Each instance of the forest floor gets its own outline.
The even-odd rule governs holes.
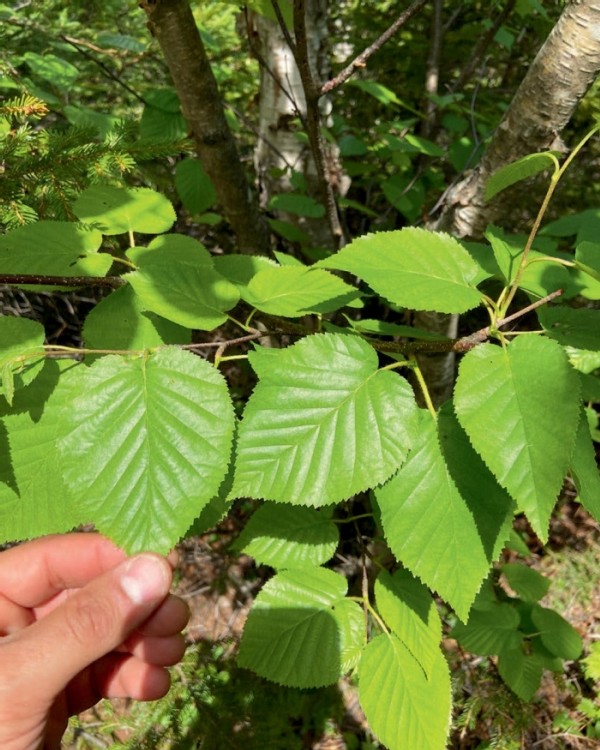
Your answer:
[[[137,704],[127,701],[105,701],[73,722],[63,746],[64,750],[92,750],[99,748],[181,750],[373,750],[383,747],[373,738],[359,706],[355,684],[350,679],[326,689],[300,691],[271,684],[235,666],[235,652],[253,598],[270,572],[266,568],[257,568],[251,558],[231,552],[229,546],[236,533],[236,516],[225,521],[214,533],[186,540],[181,544],[176,590],[190,605],[191,618],[185,633],[189,646],[184,662],[172,670],[173,686],[168,697],[154,704]],[[566,663],[564,675],[545,674],[540,690],[529,704],[521,701],[508,690],[498,675],[494,660],[465,653],[450,637],[443,642],[452,673],[454,700],[454,728],[449,745],[450,750],[586,750],[600,746],[600,685],[586,678],[579,662]],[[582,635],[586,652],[600,636],[600,528],[577,504],[566,502],[553,519],[549,544],[542,548],[524,525],[521,530],[532,552],[527,562],[551,580],[551,588],[542,603],[559,611]]]

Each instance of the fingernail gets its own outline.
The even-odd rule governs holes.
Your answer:
[[[170,578],[162,561],[158,558],[151,555],[139,555],[126,563],[120,582],[122,588],[128,598],[137,605],[154,601],[158,601],[167,595],[170,585]]]

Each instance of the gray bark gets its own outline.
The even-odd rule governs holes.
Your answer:
[[[534,60],[492,138],[479,164],[447,193],[440,218],[430,228],[445,231],[462,238],[480,238],[488,225],[510,212],[510,201],[515,202],[515,191],[506,191],[490,202],[483,200],[486,181],[500,167],[533,152],[562,147],[559,135],[570,119],[577,105],[600,72],[600,0],[574,0],[566,8]],[[451,396],[454,379],[455,362],[453,354],[422,358],[421,366],[438,405]],[[456,336],[457,317],[430,313],[415,319],[416,324],[450,336]]]
[[[266,206],[273,195],[290,191],[292,171],[302,174],[306,181],[309,193],[320,200],[322,196],[322,175],[319,171],[312,146],[298,137],[298,126],[293,123],[299,119],[306,121],[310,115],[326,119],[331,106],[328,97],[321,97],[317,105],[316,99],[310,104],[320,112],[308,112],[306,91],[296,59],[279,24],[261,16],[253,16],[253,24],[261,47],[258,51],[261,64],[259,139],[255,152],[255,165],[260,187],[261,205]],[[329,72],[327,41],[327,0],[306,0],[306,42],[307,62],[312,78],[325,79]],[[334,248],[338,242],[325,220],[305,218],[292,215],[282,215],[286,220],[296,224],[308,234],[313,246]],[[337,182],[338,192],[345,192],[347,179],[341,172],[337,151],[334,145],[326,143],[326,178],[330,183]]]

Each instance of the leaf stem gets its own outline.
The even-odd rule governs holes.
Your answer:
[[[414,372],[423,396],[427,408],[435,420],[437,420],[437,413],[434,406],[426,383],[420,368],[415,355],[410,355],[409,359],[412,365],[413,372]]]
[[[528,257],[546,211],[557,186],[560,180],[569,166],[579,153],[583,147],[600,129],[600,125],[597,125],[584,136],[581,140],[573,149],[559,169],[552,174],[548,188],[545,196],[532,227],[522,255],[520,264],[505,301],[503,305],[501,314],[504,315],[508,309],[516,293],[520,283],[528,261]]]

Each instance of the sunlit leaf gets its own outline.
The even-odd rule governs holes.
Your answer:
[[[97,527],[129,552],[148,549],[165,552],[175,544],[201,510],[216,494],[227,469],[233,430],[233,409],[223,377],[205,360],[179,349],[163,350],[152,356],[129,359],[111,356],[99,360],[87,370],[81,388],[64,417],[70,429],[60,444],[63,459],[65,480],[77,499],[78,506]]]
[[[410,748],[421,750],[444,750],[450,725],[451,692],[449,670],[442,653],[438,651],[428,679],[417,661],[395,635],[379,635],[369,642],[365,649],[359,665],[359,699],[370,726],[380,740],[391,750],[404,750]]]
[[[507,349],[485,343],[467,353],[461,363],[455,390],[455,406],[458,417],[473,444],[501,485],[509,491],[521,511],[525,512],[535,531],[542,540],[547,538],[550,515],[570,464],[579,418],[580,383],[562,348],[557,343],[538,336],[522,336],[511,342]]]
[[[480,304],[482,296],[473,283],[480,273],[479,266],[459,243],[448,235],[411,227],[400,230],[367,235],[354,240],[337,253],[318,264],[323,267],[347,271],[360,277],[375,291],[392,302],[412,309],[454,313],[464,312]]]
[[[367,344],[354,336],[323,334],[308,337],[284,350],[258,348],[250,354],[250,362],[260,379],[246,407],[240,428],[233,493],[235,497],[253,497],[310,506],[319,506],[341,501],[388,478],[405,459],[416,427],[417,408],[412,390],[406,381],[395,373],[379,370],[376,352]]]

